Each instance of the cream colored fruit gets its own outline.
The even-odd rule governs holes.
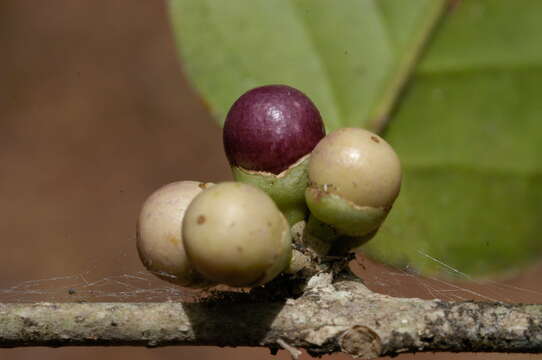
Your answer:
[[[367,206],[377,208],[387,208],[391,206],[399,193],[401,182],[401,168],[399,159],[390,145],[381,137],[366,130],[358,128],[342,128],[328,135],[318,143],[312,153],[308,169],[309,178],[312,184],[324,187],[326,191],[340,196],[346,200],[350,201],[359,206]]]
[[[260,189],[248,184],[233,182],[225,182],[211,187],[197,196],[187,209],[183,223],[183,241],[187,254],[197,271],[207,278],[222,284],[239,287],[254,286],[267,283],[288,267],[291,257],[291,241],[288,223],[271,198]]]
[[[187,257],[183,247],[181,232],[182,221],[187,207],[196,196],[212,184],[193,181],[180,181],[165,185],[157,190],[147,198],[143,205],[139,216],[137,228],[137,247],[140,258],[146,268],[153,274],[162,279],[178,285],[199,287],[208,284],[200,275],[195,272]]]

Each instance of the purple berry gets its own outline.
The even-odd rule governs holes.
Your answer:
[[[324,125],[318,109],[307,96],[298,90],[285,85],[269,85],[252,89],[241,96],[232,106],[226,118],[223,133],[224,146],[227,158],[232,166],[236,166],[249,170],[262,171],[279,174],[311,151],[325,135]]]

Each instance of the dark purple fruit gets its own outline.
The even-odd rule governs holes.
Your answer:
[[[252,89],[241,96],[233,105],[228,114],[224,125],[223,138],[226,155],[231,165],[248,170],[261,171],[279,174],[307,154],[311,152],[316,145],[325,135],[324,125],[318,109],[307,96],[300,91],[285,85],[269,85]]]

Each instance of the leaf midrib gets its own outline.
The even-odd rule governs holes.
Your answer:
[[[380,134],[389,121],[389,115],[400,97],[401,90],[407,81],[412,77],[419,62],[422,51],[443,14],[447,5],[447,1],[434,1],[424,22],[420,24],[410,44],[400,51],[399,56],[395,56],[393,62],[395,66],[388,79],[382,86],[383,90],[369,113],[369,117],[366,121],[365,127]],[[339,115],[340,120],[346,117],[345,110],[340,104],[337,97],[339,88],[332,78],[330,69],[331,65],[326,61],[314,37],[314,33],[308,25],[295,2],[289,2],[290,7],[294,15],[303,28],[305,36],[310,43],[319,65],[322,70],[335,112]],[[388,30],[383,34],[388,48],[396,48],[396,45],[392,42]],[[379,21],[385,24],[384,17],[380,6],[375,6],[375,10],[379,17]],[[328,127],[334,128],[334,126],[329,126],[329,122],[334,120],[327,119]],[[374,5],[379,5],[377,0]],[[387,30],[386,26],[382,27]]]
[[[325,58],[322,54],[321,50],[317,45],[313,33],[302,15],[300,15],[300,11],[295,2],[291,1],[289,3],[292,13],[301,25],[302,25],[305,37],[309,42],[314,54],[316,55],[319,66],[322,71],[328,89],[330,94],[332,103],[336,114],[338,114],[339,119],[344,119],[344,109],[339,104],[336,85],[332,80],[330,66],[325,60]],[[326,127],[330,127],[334,128],[336,126],[330,126],[329,122],[336,122],[336,119],[326,119]]]
[[[381,133],[388,124],[390,114],[397,103],[403,87],[416,71],[416,65],[420,62],[423,51],[433,32],[443,15],[448,5],[446,1],[434,1],[430,14],[426,17],[426,21],[421,24],[411,43],[406,48],[411,48],[413,51],[404,51],[398,59],[396,63],[397,67],[395,73],[385,85],[381,95],[369,115],[368,124],[368,128],[377,132]]]

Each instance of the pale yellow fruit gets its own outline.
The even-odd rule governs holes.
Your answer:
[[[137,225],[137,247],[140,258],[147,269],[153,274],[162,279],[178,285],[198,287],[208,285],[208,281],[202,279],[200,275],[195,272],[184,251],[181,232],[182,221],[186,209],[195,196],[212,184],[190,181],[179,181],[161,187],[148,197],[142,206]]]
[[[311,212],[311,217],[329,225],[337,231],[337,235],[346,235],[350,237],[368,239],[367,235],[376,231],[386,217],[399,193],[401,184],[401,168],[399,158],[389,144],[377,135],[359,128],[344,128],[331,133],[321,140],[312,152],[308,167],[309,185],[305,192],[305,199]]]
[[[209,279],[227,285],[239,287],[254,286],[267,283],[288,267],[291,256],[291,239],[288,223],[271,198],[260,189],[248,184],[233,182],[225,182],[211,187],[197,196],[187,209],[183,223],[183,241],[188,257],[198,272]]]
[[[401,184],[401,167],[399,159],[392,147],[381,137],[366,130],[358,128],[344,128],[331,133],[321,140],[312,152],[308,170],[310,183],[323,187],[325,191],[338,195],[358,206],[378,208],[389,208],[393,203],[399,192]]]

